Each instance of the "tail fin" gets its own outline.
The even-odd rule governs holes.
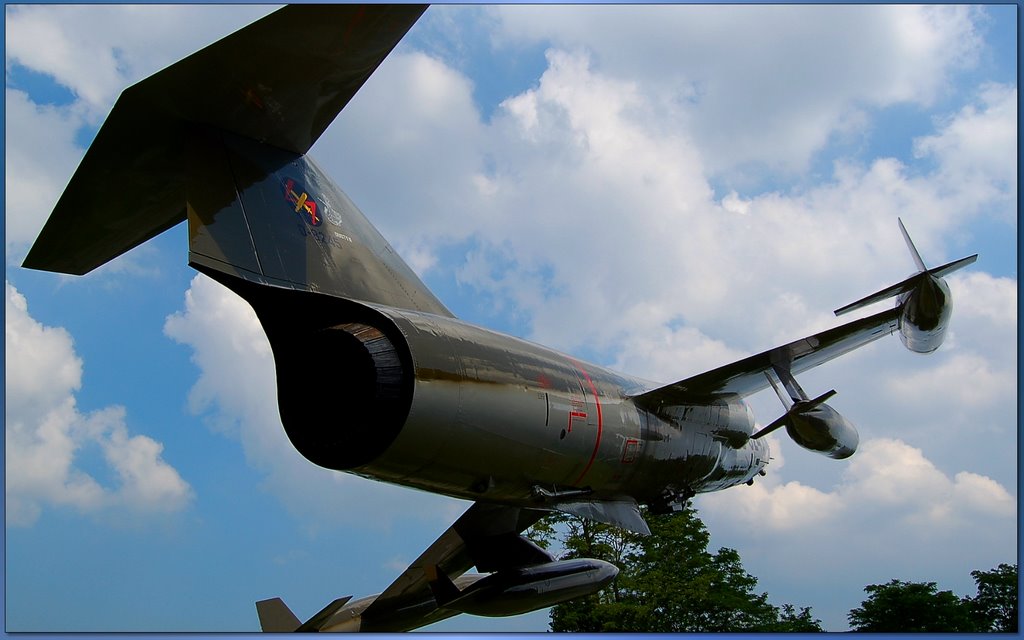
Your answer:
[[[185,169],[182,156],[185,133],[196,124],[255,140],[300,155],[305,153],[424,11],[425,5],[288,5],[123,91],[24,262],[24,267],[82,275],[185,220]]]
[[[209,130],[192,132],[186,154],[190,265],[220,280],[256,306],[256,301],[232,279],[223,280],[221,273],[253,283],[321,293],[347,299],[450,316],[448,309],[436,298],[354,204],[308,157],[224,132]]]
[[[262,632],[287,633],[296,631],[301,625],[299,620],[286,605],[280,597],[255,602]]]

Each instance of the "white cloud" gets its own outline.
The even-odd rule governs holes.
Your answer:
[[[997,330],[1001,333],[1017,328],[1017,305],[1018,299],[1017,280],[1009,278],[996,278],[986,273],[975,271],[961,272],[949,278],[949,282],[957,291],[957,302],[958,324],[960,324],[959,318],[963,318],[965,323],[983,322],[987,324],[986,330]],[[970,331],[971,335],[981,338],[988,334],[988,331]],[[1016,354],[1016,349],[1009,349],[1010,353]]]
[[[656,381],[666,382],[697,374],[739,359],[750,354],[729,347],[720,341],[709,338],[693,327],[670,328],[659,324],[645,331],[637,330],[626,337],[617,360],[611,367],[616,370],[625,371]]]
[[[421,52],[397,53],[390,55],[315,145],[312,154],[402,254],[411,256],[418,269],[428,268],[436,262],[432,255],[437,239],[463,239],[472,228],[466,212],[478,213],[481,169],[488,142],[483,139],[480,118],[472,100],[473,87],[469,79]]]
[[[678,109],[683,116],[680,124],[692,132],[710,175],[741,172],[751,163],[785,172],[800,171],[832,136],[856,134],[865,125],[861,109],[904,103],[927,105],[948,90],[951,72],[974,63],[980,42],[973,21],[975,13],[968,7],[902,6],[685,6],[499,7],[500,29],[496,36],[499,45],[518,46],[525,40],[545,42],[570,51],[582,46],[594,52],[601,72],[637,80],[666,110]]]
[[[270,344],[252,308],[236,294],[209,278],[198,275],[185,295],[185,309],[167,318],[164,331],[169,337],[191,348],[200,376],[190,393],[190,406],[215,432],[238,439],[244,451],[247,463],[265,475],[263,486],[303,522],[311,533],[344,525],[374,528],[388,527],[396,519],[412,516],[447,526],[457,515],[459,503],[450,499],[401,488],[318,467],[303,458],[290,443],[279,418],[274,362]]]
[[[741,486],[698,499],[698,508],[716,543],[740,547],[746,569],[759,577],[761,585],[778,601],[813,605],[816,616],[822,616],[829,630],[843,630],[846,612],[862,600],[861,586],[897,578],[908,580],[938,580],[945,587],[966,595],[973,593],[969,574],[972,569],[987,569],[1012,560],[1016,553],[1016,499],[1001,485],[988,477],[963,471],[951,475],[940,471],[919,449],[894,438],[866,440],[840,473],[839,483],[827,490],[814,489],[799,481],[783,482],[776,464],[769,465],[769,475],[749,487]]]
[[[83,152],[74,144],[75,132],[83,123],[78,109],[35,105],[24,92],[8,88],[5,92],[6,123],[5,168],[5,219],[7,261],[21,261],[31,241],[35,239],[53,208]]]
[[[869,531],[883,520],[887,527],[915,527],[923,525],[948,528],[954,526],[967,534],[978,512],[1000,518],[1015,518],[1015,502],[1005,488],[989,478],[969,472],[958,472],[952,477],[944,473],[925,457],[920,449],[892,438],[876,438],[864,442],[842,471],[840,483],[828,491],[818,490],[795,481],[781,482],[778,477],[781,466],[773,462],[769,467],[770,474],[751,488],[740,487],[702,498],[701,512],[722,526],[754,526],[765,535],[800,530],[800,536],[823,535],[823,531],[841,528],[856,519],[859,535],[879,535]]]
[[[1000,447],[1016,449],[1016,418],[1013,403],[1007,400],[1017,397],[1018,381],[1017,344],[1017,281],[1009,278],[995,278],[983,272],[972,270],[956,274],[948,280],[954,299],[954,310],[946,341],[940,350],[931,356],[908,356],[890,365],[878,368],[877,389],[869,393],[886,415],[901,416],[897,422],[902,432],[928,442],[969,442],[996,437]],[[961,458],[974,447],[967,447],[960,451]],[[934,427],[937,423],[945,427],[936,433]]]
[[[985,84],[979,91],[975,102],[964,107],[955,115],[939,120],[937,133],[917,139],[914,146],[915,154],[921,157],[932,157],[940,164],[939,173],[945,185],[944,193],[956,198],[967,209],[964,214],[974,213],[978,206],[993,203],[999,206],[999,213],[1008,221],[1014,219],[1017,191],[1017,89],[1013,87],[996,84]]]
[[[907,402],[924,405],[929,400],[951,410],[970,410],[992,405],[994,401],[1014,395],[1017,388],[1015,376],[1007,376],[1005,371],[995,370],[987,359],[976,354],[958,353],[938,365],[907,376],[894,377],[890,381],[890,394]]]
[[[7,524],[23,527],[35,523],[44,507],[69,506],[83,512],[104,516],[126,513],[137,519],[150,515],[172,513],[184,509],[192,499],[192,490],[176,471],[162,459],[162,444],[144,435],[129,435],[123,407],[110,407],[83,415],[77,410],[75,396],[81,385],[82,362],[75,354],[70,336],[63,328],[44,327],[29,315],[25,298],[6,282],[5,308],[6,392],[5,420]],[[113,486],[104,486],[76,464],[76,457],[94,445],[100,448],[108,466],[118,478]]]

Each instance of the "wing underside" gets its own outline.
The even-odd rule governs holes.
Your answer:
[[[488,572],[549,561],[550,557],[519,535],[544,515],[544,511],[478,502],[474,504],[429,547],[364,610],[344,611],[323,627],[324,631],[345,628],[348,617],[362,616],[358,628],[363,631],[391,632],[414,629],[449,617],[457,612],[438,608],[429,581],[429,574],[440,572],[453,581],[475,566],[479,572]]]

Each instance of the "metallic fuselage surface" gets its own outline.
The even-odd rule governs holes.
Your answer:
[[[653,499],[665,489],[708,491],[750,480],[769,460],[766,443],[739,438],[738,446],[730,445],[729,433],[751,434],[754,416],[740,399],[708,405],[663,407],[657,414],[638,408],[625,392],[644,383],[543,347],[446,317],[377,307],[380,312],[389,314],[407,341],[415,367],[415,389],[408,419],[392,446],[375,461],[354,471],[373,477],[461,497],[527,504],[537,498],[536,486],[556,493],[599,486],[595,497],[632,496],[639,500]]]

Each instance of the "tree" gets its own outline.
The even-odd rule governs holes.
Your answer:
[[[859,607],[851,610],[848,616],[853,631],[876,632],[971,632],[977,630],[969,602],[958,597],[950,591],[938,591],[935,582],[906,582],[894,579],[884,585],[869,585],[863,590],[870,595]]]
[[[618,577],[599,593],[557,605],[551,609],[551,630],[556,631],[680,632],[743,631],[821,631],[820,622],[811,617],[809,607],[797,614],[792,605],[785,605],[782,613],[767,601],[767,593],[755,593],[757,579],[744,570],[738,552],[725,547],[712,554],[707,551],[710,536],[692,508],[688,507],[678,514],[645,516],[653,534],[644,536],[585,519],[558,514],[544,520],[530,532],[543,546],[559,540],[564,550],[561,558],[590,557],[609,561],[620,568]]]
[[[811,607],[802,607],[798,614],[792,604],[784,604],[780,613],[778,623],[765,630],[775,632],[796,632],[801,633],[822,631],[821,621],[812,617],[810,611]]]
[[[971,574],[977,586],[977,596],[969,600],[972,613],[978,630],[985,631],[1017,633],[1018,627],[1018,565],[1001,564],[991,571],[972,571]]]

